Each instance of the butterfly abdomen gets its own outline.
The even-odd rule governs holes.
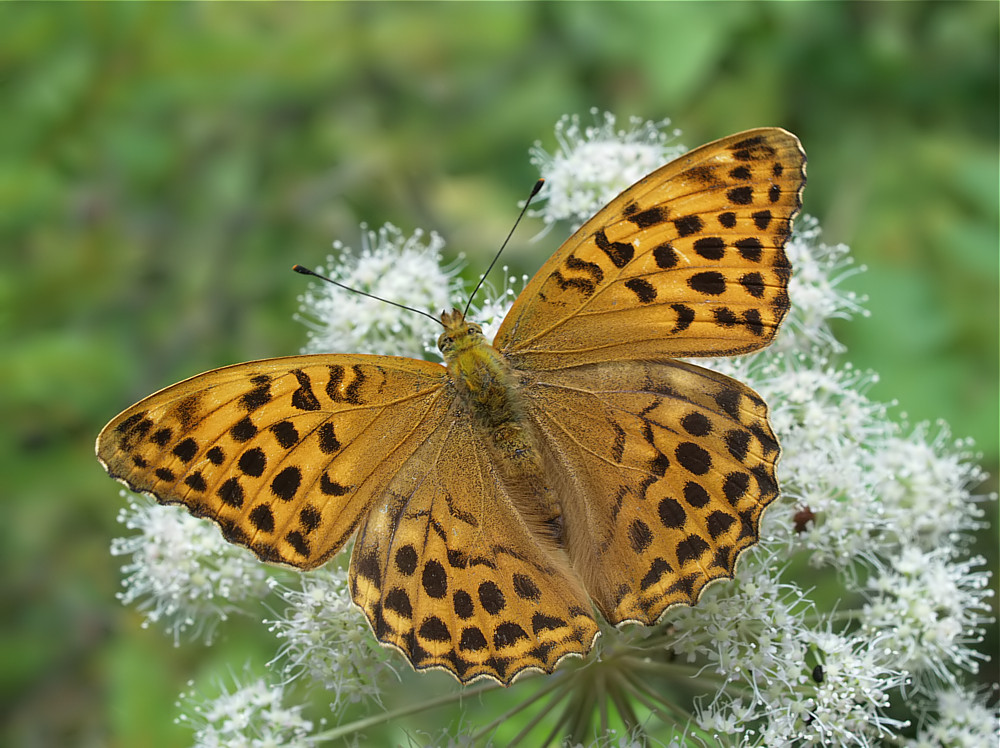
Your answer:
[[[441,316],[447,330],[438,340],[456,391],[457,399],[466,410],[475,430],[479,433],[502,477],[504,483],[522,516],[538,534],[559,544],[562,540],[561,509],[555,494],[544,479],[543,466],[535,435],[527,418],[517,374],[505,357],[487,343],[479,326],[465,321],[458,310]]]

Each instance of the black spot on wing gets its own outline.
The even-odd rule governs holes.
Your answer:
[[[656,206],[640,212],[635,212],[626,216],[628,220],[634,224],[638,228],[643,229],[660,224],[667,220],[667,208],[660,206]]]
[[[707,505],[711,500],[711,498],[703,486],[693,481],[688,481],[685,485],[683,491],[685,501],[691,506],[695,508],[701,508]]]
[[[620,269],[624,268],[634,257],[634,248],[632,244],[627,242],[613,242],[609,241],[604,230],[602,229],[593,234],[596,245],[610,260],[614,266]]]
[[[236,477],[228,479],[222,483],[216,493],[222,502],[229,506],[236,508],[241,508],[244,501],[244,490]]]
[[[719,214],[718,221],[722,227],[729,229],[733,228],[736,224],[736,217],[735,213],[727,211]]]
[[[328,365],[329,378],[326,388],[327,395],[335,402],[352,404],[356,405],[361,404],[359,390],[366,378],[360,366],[356,365],[351,367],[354,376],[345,386],[345,368],[340,365]]]
[[[688,280],[689,287],[693,290],[703,294],[716,296],[724,293],[726,289],[726,282],[724,277],[721,273],[714,271],[705,271],[691,276]]]
[[[173,482],[177,479],[175,475],[170,469],[163,467],[155,469],[154,473],[159,480],[166,482]]]
[[[417,554],[415,549],[411,544],[406,544],[397,549],[395,556],[395,562],[398,571],[406,576],[410,576],[415,572],[417,561]]]
[[[288,449],[295,445],[299,440],[299,433],[290,421],[284,420],[272,426],[271,430],[281,447]]]
[[[198,452],[198,446],[194,439],[190,438],[186,438],[177,444],[172,450],[173,454],[186,463],[190,462]]]
[[[299,516],[301,524],[307,534],[313,531],[319,526],[321,519],[321,514],[320,510],[313,506],[307,505],[300,511]]]
[[[750,205],[753,201],[752,187],[747,186],[730,189],[726,194],[727,198],[733,203],[739,205]]]
[[[260,477],[263,473],[266,467],[267,461],[266,456],[263,450],[259,448],[252,448],[243,453],[238,460],[239,469],[245,474],[254,477]]]
[[[695,241],[694,248],[697,254],[706,259],[713,260],[719,260],[724,257],[725,249],[725,242],[719,237],[703,237]]]
[[[293,499],[300,486],[302,478],[301,470],[297,467],[293,466],[288,466],[278,473],[271,482],[271,490],[276,497],[284,501],[289,501]]]
[[[708,543],[703,539],[696,535],[690,535],[685,540],[680,542],[677,547],[677,558],[679,563],[683,564],[689,561],[695,561],[701,557],[709,548]]]
[[[300,410],[309,411],[319,410],[320,406],[318,399],[312,390],[312,382],[309,376],[301,370],[296,369],[292,371],[298,382],[299,386],[292,395],[292,406]]]
[[[317,432],[318,436],[320,450],[325,454],[332,454],[341,449],[341,444],[336,436],[334,424],[328,420],[320,426]]]
[[[695,312],[692,307],[679,303],[671,304],[671,308],[677,313],[678,317],[674,328],[671,332],[677,333],[687,329],[693,321],[695,317]]]
[[[627,533],[630,544],[633,550],[637,553],[642,553],[650,546],[653,540],[653,536],[651,531],[647,524],[640,519],[636,519],[631,524]]]
[[[772,215],[770,211],[765,209],[752,214],[752,218],[756,227],[761,230],[766,230],[772,219]]]
[[[714,167],[706,165],[699,165],[680,173],[677,177],[679,181],[688,181],[709,187],[717,187],[724,184],[718,176]]]
[[[438,561],[434,559],[430,559],[425,563],[422,575],[422,585],[424,590],[428,596],[437,599],[443,598],[447,593],[448,585],[447,574],[442,564]]]
[[[590,275],[595,283],[600,283],[604,277],[603,271],[598,264],[580,259],[571,254],[566,260],[564,264],[570,270],[584,273]]]
[[[657,298],[657,293],[654,286],[644,279],[640,278],[633,278],[625,281],[624,285],[635,294],[638,300],[642,303],[649,303],[653,301]]]
[[[247,411],[251,412],[258,409],[271,401],[270,389],[271,379],[270,375],[257,375],[251,378],[254,388],[240,397],[239,402],[240,406]]]
[[[762,257],[762,244],[755,236],[735,241],[734,245],[744,259],[754,262],[759,262]]]
[[[696,215],[689,215],[680,218],[674,219],[673,223],[680,237],[685,237],[700,232],[704,225],[702,220]]]
[[[755,298],[763,298],[765,291],[765,285],[763,277],[760,273],[756,272],[745,274],[739,278],[739,282],[746,292]]]
[[[664,243],[653,249],[653,256],[658,268],[663,269],[669,269],[675,267],[678,261],[678,257],[676,251],[672,245],[668,243]]]
[[[581,292],[585,296],[589,297],[595,292],[596,286],[593,281],[585,278],[574,277],[566,278],[560,271],[556,270],[549,276],[563,291],[574,290]]]
[[[330,496],[342,496],[347,494],[351,489],[331,479],[328,474],[324,473],[321,477],[320,484],[320,489],[323,494]]]
[[[150,441],[151,441],[161,447],[165,446],[172,438],[172,430],[169,428],[161,428],[150,437]]]
[[[249,518],[250,521],[258,531],[269,533],[273,532],[275,526],[275,522],[273,513],[269,506],[265,504],[257,505],[250,513]]]
[[[257,428],[248,416],[242,419],[232,426],[229,432],[231,438],[237,442],[242,443],[247,441],[254,437],[257,433]]]

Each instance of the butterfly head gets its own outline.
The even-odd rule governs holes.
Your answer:
[[[449,312],[442,312],[441,321],[445,328],[443,333],[439,336],[437,344],[446,361],[452,360],[470,349],[477,348],[486,342],[481,326],[467,321],[463,313],[456,308]]]

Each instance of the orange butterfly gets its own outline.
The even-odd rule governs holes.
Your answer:
[[[731,378],[676,359],[680,357],[735,355],[768,346],[789,306],[787,286],[791,270],[784,251],[805,182],[805,153],[796,137],[778,128],[763,128],[732,135],[689,152],[631,186],[590,219],[551,257],[517,298],[492,344],[458,310],[442,313],[439,345],[446,365],[400,357],[341,354],[297,356],[245,363],[210,371],[164,389],[122,412],[99,434],[96,454],[109,473],[129,486],[217,522],[226,538],[266,560],[309,570],[326,561],[356,535],[350,567],[350,589],[380,641],[401,651],[417,669],[444,668],[464,683],[485,676],[507,684],[526,668],[551,672],[565,655],[586,655],[599,632],[594,607],[611,623],[655,623],[671,605],[695,603],[709,581],[731,577],[739,554],[757,542],[762,511],[778,494],[774,469],[780,451],[760,396]]]

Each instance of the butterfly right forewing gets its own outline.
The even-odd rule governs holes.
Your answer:
[[[595,362],[647,358],[726,355],[749,352],[769,344],[788,308],[787,285],[791,269],[783,249],[801,204],[801,193],[805,180],[805,154],[796,136],[777,128],[761,128],[732,135],[693,150],[640,180],[603,208],[560,247],[521,292],[497,333],[494,345],[510,357],[518,369],[543,370]]]

